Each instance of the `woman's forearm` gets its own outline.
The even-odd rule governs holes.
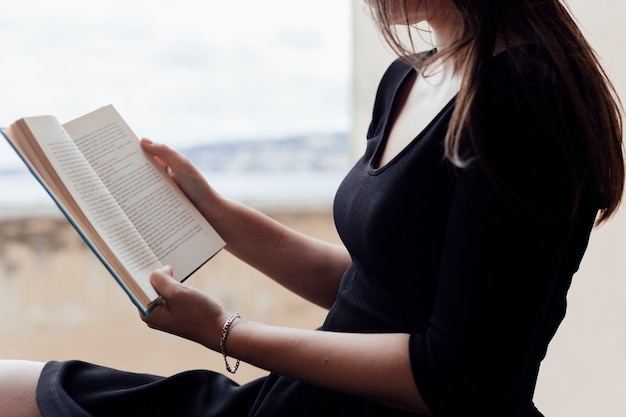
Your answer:
[[[214,351],[220,352],[224,346],[227,355],[254,365],[304,382],[334,390],[361,396],[391,406],[425,414],[429,414],[414,381],[409,352],[409,334],[374,334],[348,333],[297,329],[267,325],[240,319],[229,321],[233,316],[215,301],[197,289],[180,283],[171,276],[171,270],[166,267],[153,271],[150,282],[165,301],[148,316],[140,314],[141,319],[151,327],[195,341]],[[225,323],[231,323],[224,337]]]
[[[243,320],[237,320],[229,332],[226,345],[228,354],[259,367],[312,384],[335,390],[362,396],[393,407],[426,414],[430,413],[417,389],[412,375],[408,347],[409,334],[358,334],[295,329],[271,326]]]
[[[344,247],[315,239],[302,234],[279,223],[267,216],[247,206],[221,198],[219,210],[214,207],[204,209],[200,206],[200,210],[214,226],[227,244],[226,249],[239,258],[297,294],[325,308],[329,308],[335,300],[340,279],[351,261]]]

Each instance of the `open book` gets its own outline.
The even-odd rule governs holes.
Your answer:
[[[161,301],[149,281],[150,272],[163,265],[172,265],[175,279],[183,281],[210,259],[225,245],[223,240],[162,168],[142,150],[138,139],[113,107],[107,106],[62,125],[54,116],[29,117],[18,120],[2,133],[78,232],[142,312],[147,315]]]

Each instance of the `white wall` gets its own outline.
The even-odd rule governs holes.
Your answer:
[[[570,291],[568,314],[551,345],[540,374],[535,400],[537,405],[547,417],[586,417],[591,416],[614,417],[626,417],[626,403],[623,399],[626,392],[626,251],[624,247],[626,228],[626,207],[608,223],[593,232],[589,248]],[[371,113],[371,108],[378,79],[393,57],[383,44],[363,8],[361,0],[353,0],[354,22],[354,152],[356,156],[363,151],[365,134]],[[626,18],[626,2],[622,0],[570,0],[569,4],[589,40],[596,49],[621,96],[626,100],[626,56],[621,51],[626,32],[622,25]]]

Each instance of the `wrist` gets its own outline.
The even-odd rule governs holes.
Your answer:
[[[220,351],[223,356],[226,370],[231,374],[235,374],[239,367],[240,363],[240,359],[234,357],[234,364],[229,363],[229,356],[227,344],[228,338],[233,327],[237,324],[242,321],[241,316],[237,313],[233,313],[228,316],[224,322],[220,335],[219,348]]]
[[[211,189],[207,194],[211,196],[197,202],[196,206],[205,219],[217,230],[224,222],[227,215],[232,208],[230,206],[232,202]],[[219,229],[217,233],[220,233]]]

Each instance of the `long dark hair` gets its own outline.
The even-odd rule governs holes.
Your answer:
[[[582,168],[569,144],[561,143],[572,168],[580,192],[586,181],[599,191],[602,203],[598,224],[607,220],[619,207],[624,187],[624,163],[622,147],[622,107],[615,89],[606,74],[597,56],[579,29],[566,5],[560,0],[451,0],[458,13],[459,24],[454,43],[437,57],[451,60],[459,68],[463,68],[463,80],[445,142],[446,156],[456,165],[462,167],[468,163],[460,154],[461,137],[464,132],[469,132],[472,142],[479,140],[473,133],[471,113],[478,89],[485,77],[487,63],[494,53],[497,43],[505,49],[520,43],[532,43],[541,46],[554,76],[563,84],[563,94],[558,99],[574,111],[586,143],[584,148],[588,159]],[[422,0],[376,0],[371,7],[372,15],[386,41],[401,58],[414,64],[424,66],[430,62],[410,62],[417,56],[413,40],[414,32],[408,23],[409,9],[419,7]],[[406,33],[399,33],[390,18],[402,12],[407,18]]]

